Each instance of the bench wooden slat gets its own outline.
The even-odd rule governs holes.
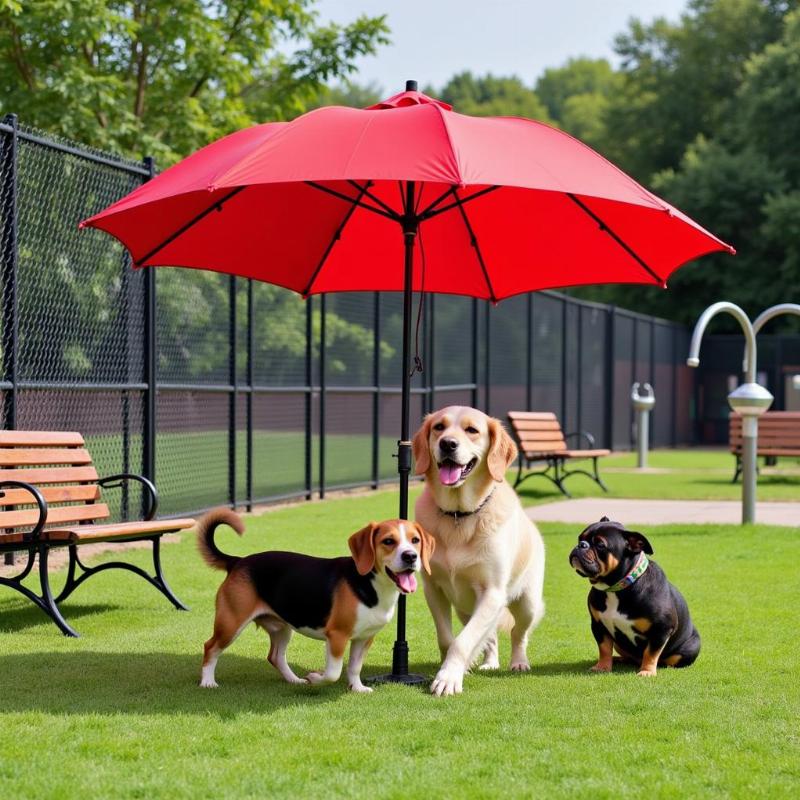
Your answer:
[[[106,504],[102,503],[95,504],[53,507],[48,509],[47,524],[67,522],[68,523],[105,518],[109,516],[109,510]],[[39,519],[39,508],[31,508],[21,510],[0,512],[0,529],[34,525]]]
[[[35,485],[85,482],[96,481],[99,476],[94,466],[80,466],[78,467],[47,467],[28,469],[0,469],[0,480],[20,480]]]
[[[56,503],[82,501],[90,501],[99,499],[99,487],[95,484],[83,484],[85,485],[62,486],[46,486],[39,489],[44,498],[49,505]],[[0,507],[16,505],[30,504],[34,501],[30,493],[24,489],[4,489],[3,492],[4,496],[0,498]]]
[[[522,420],[513,422],[514,428],[519,431],[560,431],[561,427],[557,420]]]
[[[564,441],[564,437],[561,431],[525,431],[521,432],[517,431],[517,437],[522,444],[540,442]]]
[[[557,418],[554,412],[531,412],[509,411],[507,416],[511,420],[515,422],[519,420],[546,420],[557,421]]]
[[[82,448],[45,448],[15,449],[0,449],[0,466],[33,465],[45,465],[49,464],[58,465],[69,464],[73,465],[90,464],[92,460],[88,451]]]
[[[134,538],[150,534],[173,532],[190,528],[196,524],[194,519],[168,519],[158,520],[98,525],[75,526],[68,529],[63,529],[71,534],[76,542],[103,541],[115,539]]]
[[[1,430],[0,435],[0,447],[51,446],[63,446],[80,447],[84,445],[84,438],[79,432],[42,431]]]

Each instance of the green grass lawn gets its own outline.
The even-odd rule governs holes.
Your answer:
[[[613,497],[655,499],[737,500],[741,498],[741,479],[733,485],[734,457],[726,450],[674,449],[653,451],[649,454],[648,471],[636,470],[636,453],[614,454],[599,461],[601,476]],[[776,467],[763,467],[763,459],[759,459],[760,474],[758,480],[757,498],[761,501],[800,501],[800,464],[797,459],[781,458]],[[543,478],[533,477],[521,484],[518,491],[527,505],[555,501],[563,497],[553,484]],[[574,497],[602,496],[603,492],[591,479],[577,474],[567,480],[566,487]],[[592,462],[582,461],[567,466],[577,468],[588,468]],[[512,482],[516,476],[516,470],[508,475]]]
[[[168,579],[193,610],[179,613],[143,581],[126,573],[103,573],[81,588],[65,605],[66,616],[82,633],[81,640],[66,639],[36,610],[0,587],[0,678],[2,682],[0,780],[5,798],[45,798],[353,797],[357,798],[532,797],[621,798],[642,793],[657,798],[792,796],[800,780],[797,618],[799,539],[790,528],[704,526],[648,529],[656,558],[685,595],[704,641],[696,665],[643,680],[624,667],[607,676],[587,673],[596,656],[585,604],[587,584],[569,569],[566,558],[578,531],[569,525],[542,525],[548,552],[545,619],[531,640],[532,673],[522,675],[477,673],[467,677],[463,696],[437,700],[418,689],[382,685],[370,696],[347,694],[344,683],[321,688],[287,686],[266,662],[267,637],[252,625],[219,661],[217,691],[197,688],[202,644],[210,634],[214,593],[222,576],[201,564],[190,534],[163,549]],[[227,532],[218,537],[223,548],[241,553],[270,548],[290,548],[322,555],[343,554],[347,535],[369,520],[395,516],[394,491],[282,509],[250,520],[243,540]],[[412,668],[432,675],[438,666],[433,626],[420,592],[408,602]],[[288,653],[299,672],[322,666],[322,644],[296,635]],[[368,657],[364,673],[379,673],[390,663],[392,628],[383,631]],[[138,550],[128,555],[145,566],[147,552]],[[502,661],[509,661],[508,636],[502,638]]]

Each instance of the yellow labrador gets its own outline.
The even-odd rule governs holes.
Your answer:
[[[528,634],[543,616],[544,543],[537,529],[524,512],[514,489],[505,481],[505,472],[517,455],[516,445],[498,420],[470,407],[451,406],[428,415],[413,440],[416,473],[425,475],[425,489],[416,504],[415,518],[437,541],[430,563],[430,574],[424,577],[425,595],[435,623],[443,663],[431,685],[431,692],[438,696],[461,693],[465,671],[484,652],[483,669],[498,669],[497,629],[507,608],[513,618],[511,671],[529,670],[527,651]],[[454,607],[464,627],[457,637],[453,636],[450,607]]]

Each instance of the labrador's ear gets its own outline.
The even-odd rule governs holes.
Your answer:
[[[412,443],[415,466],[415,475],[422,475],[426,473],[430,466],[430,451],[429,438],[432,422],[432,415],[427,415],[422,424],[415,434]]]
[[[436,543],[434,537],[430,534],[418,523],[414,523],[417,530],[420,535],[422,545],[420,549],[420,555],[423,568],[427,574],[431,574],[430,563],[430,559],[434,552]]]
[[[349,548],[355,562],[357,570],[360,575],[365,575],[372,571],[375,565],[375,550],[374,543],[375,533],[379,527],[379,523],[371,522],[366,526],[351,535],[348,540]]]
[[[649,555],[653,555],[653,548],[645,536],[639,532],[631,531],[622,531],[623,536],[626,538],[628,550],[633,553],[638,553],[643,551]]]
[[[495,418],[488,418],[488,428],[490,440],[487,462],[490,475],[495,481],[500,482],[504,480],[506,471],[516,458],[518,453],[517,446],[500,421]]]

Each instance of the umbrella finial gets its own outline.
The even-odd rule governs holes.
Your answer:
[[[418,91],[418,82],[415,80],[407,80],[406,83],[405,91]]]

